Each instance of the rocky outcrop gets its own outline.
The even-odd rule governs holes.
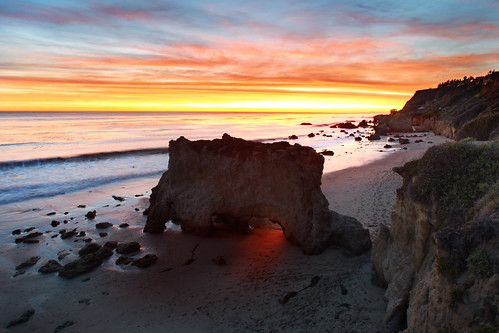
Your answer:
[[[386,115],[375,116],[376,133],[383,135],[390,132],[432,131],[436,134],[459,140],[464,138],[471,137],[477,140],[492,140],[499,137],[499,72],[492,72],[485,76],[476,78],[466,78],[462,80],[454,80],[440,84],[438,88],[417,91],[414,95],[405,105],[402,110]]]
[[[170,157],[168,171],[164,173],[151,195],[145,232],[162,232],[168,220],[180,225],[183,231],[202,235],[206,235],[218,224],[230,225],[236,229],[246,230],[251,217],[265,217],[280,225],[287,239],[300,247],[306,254],[320,253],[329,245],[341,246],[356,254],[366,252],[371,246],[369,234],[357,220],[336,213],[328,209],[328,202],[320,189],[324,158],[311,148],[282,142],[267,144],[246,141],[224,134],[223,139],[190,141],[182,137],[169,143]]]
[[[439,332],[492,332],[498,329],[499,289],[498,265],[499,261],[499,159],[499,142],[483,145],[464,143],[447,144],[429,149],[421,160],[411,162],[396,170],[403,178],[403,185],[397,192],[397,198],[392,212],[391,227],[383,227],[373,246],[373,263],[379,282],[386,287],[387,310],[385,319],[387,332]]]

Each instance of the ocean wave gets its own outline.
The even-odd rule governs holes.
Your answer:
[[[9,204],[37,198],[50,197],[78,191],[96,187],[101,185],[133,179],[146,177],[159,176],[163,171],[151,171],[149,172],[137,173],[114,176],[96,177],[88,179],[82,179],[74,181],[66,182],[43,183],[26,185],[14,186],[6,188],[0,188],[0,205]]]
[[[104,152],[84,154],[66,157],[56,157],[36,159],[0,162],[0,170],[4,171],[18,168],[22,168],[40,166],[51,164],[65,163],[70,162],[75,162],[94,161],[138,155],[139,156],[145,155],[168,154],[168,148],[147,148],[145,149],[140,149],[120,151]]]

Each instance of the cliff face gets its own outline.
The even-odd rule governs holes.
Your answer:
[[[388,116],[376,116],[375,120],[378,124],[378,131],[382,134],[387,132],[409,132],[414,129],[432,131],[440,135],[459,140],[468,137],[472,137],[478,140],[492,140],[499,137],[499,72],[493,72],[486,76],[473,79],[468,79],[460,81],[450,81],[439,86],[439,88],[417,91],[399,112],[393,112]]]
[[[168,220],[180,225],[183,231],[203,235],[207,234],[216,224],[230,226],[235,229],[246,230],[252,217],[265,217],[281,226],[286,237],[293,243],[301,247],[304,252],[309,254],[322,252],[328,245],[336,245],[347,249],[356,254],[360,254],[370,249],[371,243],[369,234],[356,219],[336,213],[328,209],[329,203],[320,189],[324,158],[311,148],[282,142],[267,144],[247,141],[231,137],[225,133],[222,139],[190,141],[182,137],[170,143],[170,156],[168,169],[152,192],[145,232],[162,232]]]
[[[379,282],[388,287],[385,296],[388,303],[385,321],[389,332],[436,332],[495,332],[499,327],[499,273],[499,142],[483,145],[464,143],[447,144],[429,149],[421,160],[411,162],[396,170],[403,178],[404,184],[397,192],[397,198],[392,214],[391,228],[383,227],[373,247],[373,263]]]

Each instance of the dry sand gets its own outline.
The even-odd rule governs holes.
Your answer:
[[[14,244],[14,236],[7,236],[8,242],[0,245],[0,283],[2,290],[0,309],[0,330],[7,332],[280,332],[379,332],[385,309],[384,289],[371,284],[370,252],[356,258],[339,249],[330,248],[320,255],[308,256],[287,242],[278,226],[265,224],[244,235],[220,231],[208,238],[184,234],[172,227],[160,235],[142,234],[145,218],[140,214],[147,206],[147,194],[143,189],[152,187],[157,180],[150,179],[145,184],[132,181],[118,185],[104,186],[93,190],[19,204],[25,210],[13,209],[2,217],[2,224],[10,218],[16,221],[11,225],[36,226],[40,232],[51,231],[42,235],[40,244]],[[323,189],[332,209],[357,218],[374,234],[379,223],[389,223],[389,216],[401,178],[390,169],[420,156],[430,144],[410,144],[408,151],[400,151],[368,165],[323,175]],[[152,252],[159,256],[158,262],[146,269],[116,265],[116,254],[95,270],[70,280],[63,279],[55,274],[43,275],[36,270],[48,260],[57,258],[58,254],[68,254],[61,262],[66,263],[77,257],[77,252],[85,243],[50,237],[62,228],[78,228],[99,243],[111,240],[122,242],[136,240],[143,246],[136,257]],[[23,274],[14,277],[18,264],[36,254],[41,260]],[[26,322],[7,329],[6,325],[29,309],[35,309],[34,315]],[[101,238],[93,225],[106,220],[114,224],[106,237]],[[96,209],[98,215],[93,222],[84,221],[85,212]],[[52,228],[49,221],[67,219],[68,223]],[[226,265],[215,265],[213,258],[224,256]],[[117,203],[110,195],[124,196],[127,200]],[[121,222],[129,222],[130,228],[118,228]],[[79,203],[88,205],[85,209],[75,208]],[[57,211],[55,216],[45,216],[49,211]],[[444,140],[432,137],[434,144]],[[134,197],[139,193],[144,193],[145,197]]]

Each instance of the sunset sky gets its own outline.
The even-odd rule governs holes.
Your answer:
[[[145,1],[1,0],[0,5],[0,110],[149,110],[296,111],[338,112],[367,111],[379,112],[402,107],[416,90],[435,87],[439,82],[468,75],[479,76],[499,67],[499,0],[451,0],[395,1],[371,0],[285,1],[281,0],[251,1],[230,0],[218,1]]]

